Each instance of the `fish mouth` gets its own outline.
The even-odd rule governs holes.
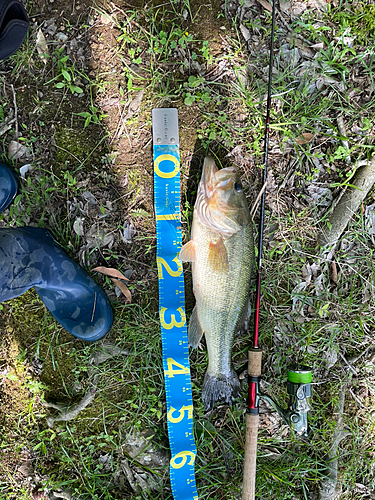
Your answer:
[[[236,172],[236,168],[227,168],[219,170],[216,165],[214,158],[210,156],[207,156],[204,161],[201,181],[204,193],[204,197],[206,198],[208,206],[213,212],[224,212],[228,215],[235,214],[238,210],[237,206],[222,202],[215,194],[217,190],[228,190],[232,188],[234,183]]]
[[[239,231],[246,221],[246,213],[241,205],[233,204],[229,201],[231,197],[224,195],[226,191],[233,189],[237,178],[236,169],[231,167],[218,170],[213,157],[207,156],[204,161],[202,172],[201,180],[199,184],[197,199],[195,206],[195,210],[201,221],[204,224],[224,237],[227,238]]]
[[[204,161],[202,174],[201,181],[206,199],[209,199],[213,194],[215,187],[216,182],[215,181],[215,176],[218,171],[214,158],[210,156],[206,156]]]
[[[234,167],[224,168],[220,170],[217,167],[214,158],[210,156],[207,156],[204,161],[202,175],[201,180],[204,190],[206,198],[209,199],[214,193],[215,189],[227,190],[232,188],[235,180],[236,170]]]

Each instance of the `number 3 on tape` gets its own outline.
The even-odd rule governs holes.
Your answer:
[[[159,307],[163,354],[163,362],[165,381],[168,432],[171,451],[170,476],[172,491],[175,500],[198,500],[194,469],[196,450],[193,434],[193,408],[185,309],[184,281],[182,264],[178,257],[182,242],[180,215],[180,169],[178,123],[177,109],[169,108],[160,108],[152,110],[154,167],[154,190],[157,242],[157,262],[159,282]]]

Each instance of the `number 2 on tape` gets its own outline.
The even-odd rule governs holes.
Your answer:
[[[171,262],[175,262],[177,266],[177,270],[172,270],[170,266],[166,260],[161,257],[157,257],[157,261],[158,273],[159,279],[164,279],[163,274],[163,266],[169,275],[173,277],[177,277],[181,275],[183,271],[182,262],[178,259],[177,255]]]

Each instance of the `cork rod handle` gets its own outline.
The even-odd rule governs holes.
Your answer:
[[[258,426],[259,424],[259,415],[254,415],[247,413],[246,416],[246,432],[244,474],[242,496],[242,500],[254,500],[255,498],[256,463],[257,451]]]
[[[256,465],[259,418],[259,414],[246,413],[246,425],[245,448],[244,466],[243,481],[242,500],[255,500],[255,495]],[[261,367],[262,353],[260,349],[249,350],[248,356],[249,356],[248,374],[253,377],[257,377],[261,375]]]

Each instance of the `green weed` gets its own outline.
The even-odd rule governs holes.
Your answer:
[[[45,86],[53,82],[58,82],[54,84],[57,89],[68,89],[72,93],[83,94],[83,89],[77,85],[75,85],[75,81],[77,77],[75,70],[75,63],[71,63],[69,60],[69,55],[62,56],[64,49],[58,49],[55,55],[52,56],[53,63],[57,65],[57,75],[53,78],[45,83]]]

